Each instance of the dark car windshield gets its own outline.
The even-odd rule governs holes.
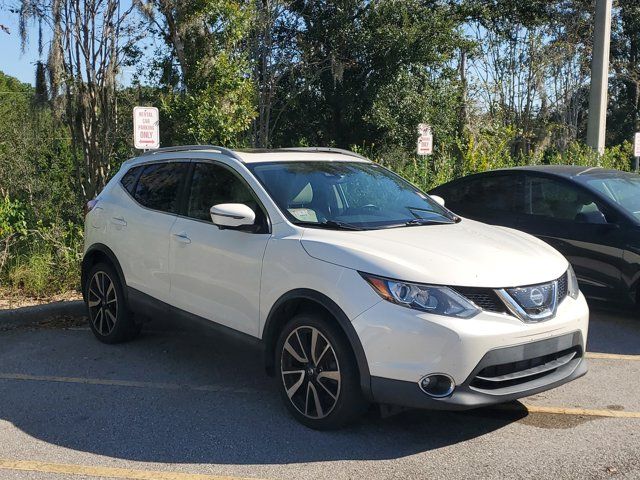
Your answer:
[[[617,177],[610,177],[590,178],[585,180],[586,184],[597,190],[629,212],[634,215],[636,219],[640,220],[640,176],[631,174]]]
[[[327,161],[305,162],[281,162],[252,164],[248,166],[291,222],[300,225],[323,228],[358,230],[439,223],[453,223],[456,217],[402,178],[376,164],[361,162],[331,162]]]

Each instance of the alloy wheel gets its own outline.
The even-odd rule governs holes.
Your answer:
[[[284,342],[281,357],[281,370],[283,383],[288,398],[298,411],[303,415],[312,419],[321,419],[329,415],[334,408],[339,398],[341,385],[341,375],[338,360],[333,347],[329,341],[317,328],[309,326],[302,326],[293,330]]]
[[[107,336],[112,332],[116,325],[118,310],[118,301],[116,289],[114,283],[108,275],[104,271],[99,271],[94,274],[91,280],[87,294],[90,319],[95,329],[100,335]]]

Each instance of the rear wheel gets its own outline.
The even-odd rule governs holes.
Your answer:
[[[342,332],[333,323],[318,315],[309,313],[297,314],[285,327],[280,334],[276,350],[276,362],[282,397],[289,410],[298,421],[311,428],[322,430],[339,428],[357,419],[364,411],[366,406],[359,383],[359,376],[355,359],[349,343]]]
[[[105,343],[116,343],[130,340],[140,333],[140,325],[136,324],[126,304],[123,289],[118,276],[112,267],[105,263],[98,263],[90,269],[85,287],[85,299],[88,311],[90,327],[97,339]]]

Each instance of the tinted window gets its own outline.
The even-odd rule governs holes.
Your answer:
[[[626,176],[602,178],[591,178],[585,181],[590,186],[596,189],[626,210],[640,220],[640,176],[636,175],[626,174]]]
[[[138,166],[130,169],[121,179],[121,183],[126,190],[131,194],[133,194],[133,191],[137,177],[142,167]]]
[[[142,205],[149,208],[170,213],[177,213],[179,189],[184,175],[187,170],[189,163],[162,163],[149,165],[145,167],[137,183],[134,198]]]
[[[496,176],[483,176],[456,183],[438,192],[443,195],[444,199],[453,210],[458,209],[477,212],[503,212],[516,213],[521,211],[521,187],[522,183],[520,175],[498,175]]]
[[[193,176],[187,210],[187,216],[211,222],[210,208],[216,204],[227,203],[241,203],[250,207],[256,214],[256,218],[260,217],[261,211],[252,193],[246,184],[228,169],[220,166],[208,163],[197,163],[194,167]]]
[[[604,218],[592,196],[580,189],[568,183],[545,177],[527,177],[525,192],[525,213],[562,220],[602,223]]]

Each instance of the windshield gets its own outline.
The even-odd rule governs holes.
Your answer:
[[[299,225],[341,229],[369,229],[437,223],[453,223],[456,219],[452,214],[402,178],[375,164],[360,162],[338,162],[321,161],[317,162],[289,162],[248,164],[248,166],[291,222]]]
[[[627,175],[623,177],[595,178],[586,180],[586,183],[591,187],[597,190],[629,212],[634,215],[640,221],[640,176],[634,175]]]

